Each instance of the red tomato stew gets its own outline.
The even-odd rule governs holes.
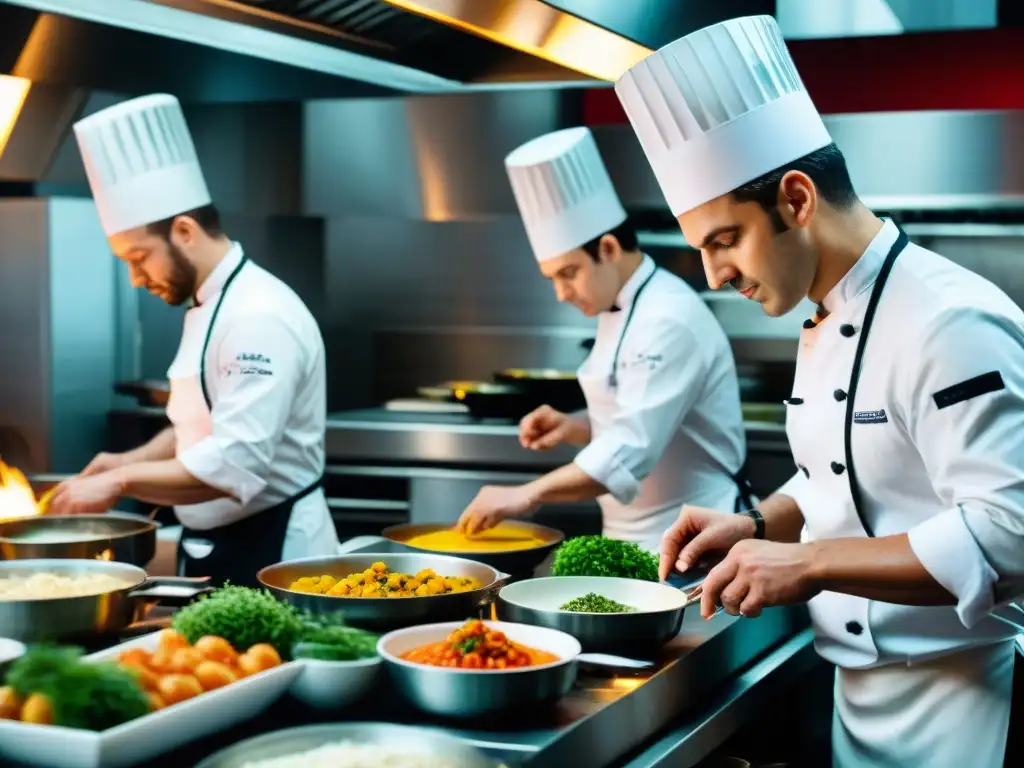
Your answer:
[[[444,641],[419,647],[402,654],[400,658],[425,665],[466,669],[496,670],[521,668],[546,664],[558,661],[559,657],[548,652],[531,648],[511,641],[501,632],[490,629],[480,620],[471,620],[451,633]]]

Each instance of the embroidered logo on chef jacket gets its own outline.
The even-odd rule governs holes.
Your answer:
[[[881,424],[888,423],[887,413],[884,409],[878,410],[854,412],[854,423],[859,424]]]
[[[661,354],[650,354],[638,353],[630,359],[621,361],[619,367],[621,370],[645,367],[650,371],[654,370],[665,360]]]
[[[239,353],[234,361],[220,367],[220,377],[228,378],[234,376],[273,376],[272,363],[270,358],[259,353]]]

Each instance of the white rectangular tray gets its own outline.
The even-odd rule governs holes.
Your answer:
[[[0,719],[0,757],[44,768],[117,768],[143,764],[150,759],[217,732],[223,731],[264,712],[288,691],[301,670],[299,662],[288,662],[272,669],[101,732],[28,724]],[[92,660],[114,659],[122,652],[133,647],[155,651],[159,633],[153,633],[85,658]]]

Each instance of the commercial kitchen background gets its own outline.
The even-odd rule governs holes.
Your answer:
[[[0,72],[33,80],[25,96],[17,80],[0,80],[0,456],[31,473],[77,471],[98,449],[131,447],[163,425],[163,415],[113,393],[116,381],[163,379],[179,338],[182,312],[132,288],[102,236],[70,129],[74,120],[141,92],[169,91],[182,98],[215,203],[249,255],[287,281],[309,305],[324,331],[329,361],[328,495],[342,538],[405,520],[453,520],[481,484],[530,477],[572,457],[568,450],[540,456],[519,449],[513,425],[385,410],[383,404],[443,380],[485,378],[505,366],[576,369],[595,326],[571,307],[559,305],[534,263],[503,168],[503,156],[525,140],[568,125],[590,124],[625,205],[642,230],[642,245],[657,261],[707,291],[698,253],[687,249],[608,84],[575,70],[599,75],[706,22],[747,13],[776,13],[805,79],[868,204],[901,220],[912,237],[995,281],[1019,302],[1024,300],[1024,156],[1024,73],[1019,3],[748,0],[700,4],[638,0],[632,4],[526,0],[488,3],[353,0],[210,2],[206,0],[15,0],[0,4]],[[732,340],[747,402],[775,405],[753,411],[748,433],[751,474],[756,490],[765,495],[793,472],[779,405],[790,389],[798,330],[811,308],[774,321],[729,290],[705,295]],[[502,10],[589,37],[589,47],[561,46],[502,21]],[[544,512],[547,521],[573,533],[598,529],[597,506],[588,504]],[[427,18],[398,6],[447,9],[448,19]],[[165,12],[191,17],[177,34]]]

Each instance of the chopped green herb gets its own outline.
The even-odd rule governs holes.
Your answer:
[[[561,606],[559,610],[574,612],[597,613],[624,613],[635,612],[634,608],[615,601],[596,593],[589,593],[583,596],[572,599]]]
[[[465,654],[473,652],[477,647],[479,643],[478,638],[468,638],[459,645],[457,647]]]
[[[556,550],[551,573],[556,576],[584,576],[629,578],[658,582],[658,559],[651,553],[641,548],[636,544],[595,535],[572,538],[565,542]]]

